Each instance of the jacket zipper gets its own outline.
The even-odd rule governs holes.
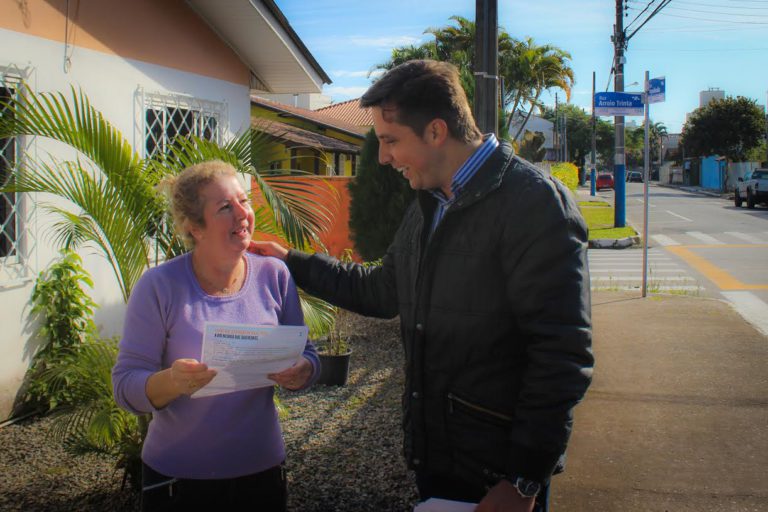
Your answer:
[[[476,412],[484,414],[505,422],[512,423],[514,422],[513,418],[509,416],[475,404],[461,398],[452,393],[448,393],[449,403],[449,409],[450,413],[454,414],[454,402],[458,403],[467,408]]]

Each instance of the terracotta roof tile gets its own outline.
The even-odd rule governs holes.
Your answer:
[[[373,126],[373,117],[370,109],[360,107],[359,98],[338,103],[316,110],[318,112],[328,115],[357,126],[362,126],[369,128]]]
[[[311,121],[358,136],[364,136],[368,129],[345,121],[333,116],[321,112],[301,108],[269,100],[253,95],[251,97],[251,103],[261,106],[268,109]]]

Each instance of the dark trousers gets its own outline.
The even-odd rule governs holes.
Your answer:
[[[479,503],[487,493],[486,489],[470,485],[463,481],[448,477],[428,474],[416,472],[416,481],[420,499],[424,501],[432,497],[465,502]],[[548,512],[548,503],[549,487],[547,484],[537,496],[535,501],[534,512]]]
[[[142,512],[149,512],[216,510],[264,512],[285,512],[287,508],[287,488],[284,467],[276,466],[262,472],[235,478],[210,480],[180,479],[164,475],[143,464],[142,485]]]

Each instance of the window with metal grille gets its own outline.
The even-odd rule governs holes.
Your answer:
[[[200,100],[185,95],[175,94],[160,94],[139,92],[143,96],[144,146],[145,157],[150,157],[167,152],[176,137],[192,135],[211,141],[221,142],[222,136],[222,120],[226,119],[225,107],[223,103]]]
[[[1,193],[0,198],[0,258],[16,256],[19,228],[18,223],[19,219],[16,210],[18,203],[17,193]],[[17,142],[15,138],[0,139],[0,184],[5,187],[13,182],[13,172],[17,158]],[[8,105],[14,98],[15,90],[3,83],[0,87],[0,116],[11,116],[10,112],[4,106]]]
[[[37,243],[36,214],[36,205],[32,195],[19,193],[0,193],[0,291],[9,286],[13,287],[28,282],[37,273],[34,267]],[[10,65],[0,67],[0,116],[12,116],[8,106],[19,100],[26,92],[34,71],[33,67],[21,68]],[[13,183],[15,173],[32,148],[33,139],[24,137],[0,138],[0,185],[5,186]]]

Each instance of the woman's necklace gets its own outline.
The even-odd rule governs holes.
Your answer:
[[[226,285],[222,286],[202,275],[202,274],[199,270],[195,269],[195,273],[205,292],[210,295],[219,296],[231,295],[239,291],[244,280],[245,272],[245,264],[242,259],[238,264],[234,275]]]

